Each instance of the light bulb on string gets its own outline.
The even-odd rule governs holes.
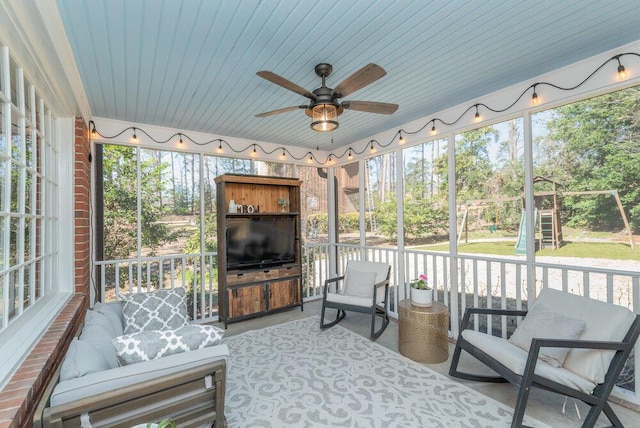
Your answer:
[[[536,89],[537,88],[537,84],[535,84],[533,85],[532,104],[534,105],[538,105],[540,100],[539,99]]]
[[[617,75],[618,80],[625,80],[627,77],[626,69],[625,68],[621,63],[618,55],[616,58],[618,62]]]
[[[352,151],[350,148],[348,154],[348,159],[351,160],[352,160]]]
[[[254,144],[252,153],[251,154],[252,157],[256,157],[257,156],[256,145]]]
[[[183,141],[182,136],[181,134],[177,134],[179,135],[179,144],[182,145],[183,145]]]
[[[135,143],[137,143],[137,140],[136,129],[134,126],[133,131],[132,142]]]
[[[435,120],[433,120],[433,124],[431,128],[431,135],[436,135],[437,131],[435,125]]]
[[[403,145],[405,142],[405,140],[402,134],[402,131],[399,131],[399,142],[398,140],[399,145]]]
[[[284,148],[282,152],[281,158],[284,159],[286,158],[286,154]]]
[[[478,110],[478,104],[475,105],[476,110],[474,118],[474,121],[477,123],[481,121],[481,117]]]
[[[374,153],[375,151],[374,144],[373,146],[373,141],[371,141],[370,149],[371,153]]]
[[[223,151],[222,145],[220,140],[219,142],[219,146],[217,150],[219,152],[217,153],[222,153]]]

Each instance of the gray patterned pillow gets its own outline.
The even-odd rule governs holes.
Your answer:
[[[121,365],[125,365],[145,361],[153,360],[165,356],[193,350],[201,349],[218,344],[223,336],[224,330],[215,326],[205,325],[187,325],[174,330],[154,331],[145,331],[129,335],[125,335],[114,338],[112,342],[116,350],[116,354]]]
[[[188,317],[186,305],[186,293],[184,288],[180,288],[159,290],[153,292],[133,294],[129,296],[123,297],[123,306],[122,310],[124,321],[124,334],[128,335],[142,331],[175,329],[188,324]]]

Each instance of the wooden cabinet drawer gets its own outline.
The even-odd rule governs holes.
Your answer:
[[[301,270],[300,266],[293,266],[291,267],[281,267],[256,271],[251,271],[231,273],[227,274],[226,281],[227,286],[241,285],[242,284],[263,282],[281,278],[300,276]]]

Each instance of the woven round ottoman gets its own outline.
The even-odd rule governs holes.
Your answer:
[[[419,307],[411,304],[411,299],[398,302],[399,314],[398,327],[399,335],[398,340],[400,353],[405,356],[417,362],[433,364],[445,362],[448,358],[448,338],[449,318],[448,307],[440,302],[434,301],[431,307]]]

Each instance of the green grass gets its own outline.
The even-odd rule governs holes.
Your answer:
[[[565,242],[561,248],[554,250],[548,248],[537,251],[535,255],[542,256],[573,257],[588,258],[596,258],[622,260],[635,260],[640,261],[640,248],[631,249],[629,245],[620,243],[603,243],[581,242]],[[458,252],[463,253],[501,255],[514,255],[515,241],[501,241],[497,242],[479,242],[466,244],[462,243],[458,246]],[[419,250],[436,251],[449,251],[449,243],[429,245],[414,248]]]

